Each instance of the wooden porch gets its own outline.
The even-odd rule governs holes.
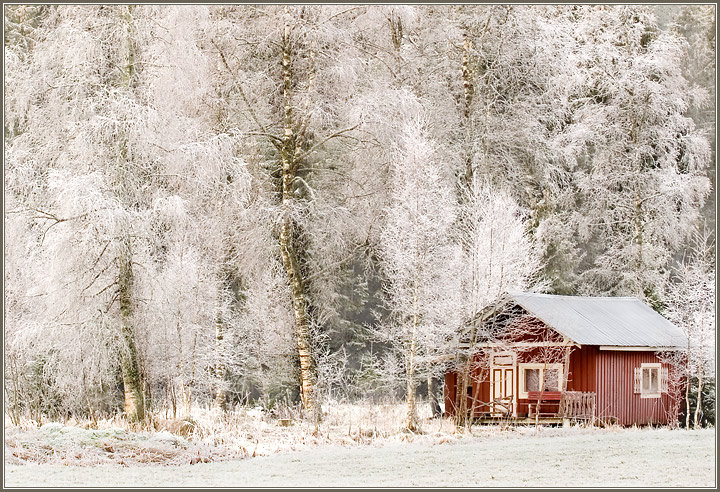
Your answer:
[[[529,392],[529,397],[525,402],[528,412],[519,413],[514,409],[512,397],[497,399],[484,405],[493,410],[490,412],[477,412],[470,409],[474,422],[481,424],[542,425],[568,425],[581,422],[594,424],[596,420],[596,394],[592,392],[566,391],[541,391],[537,392]]]
[[[575,419],[593,419],[596,414],[596,396],[594,392],[565,391],[532,391],[528,393],[528,417],[555,417]]]
[[[570,422],[565,421],[562,417],[529,417],[495,416],[487,415],[473,418],[473,423],[483,425],[499,425],[503,424],[510,425],[560,425],[565,423],[566,425]]]

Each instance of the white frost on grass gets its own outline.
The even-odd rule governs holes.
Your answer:
[[[248,456],[244,449],[234,450],[220,446],[210,446],[205,443],[192,441],[164,430],[157,432],[139,431],[135,432],[118,427],[91,429],[51,422],[36,428],[5,427],[5,449],[6,463],[19,464],[30,462],[85,466],[109,463],[117,463],[123,465],[148,464],[152,463],[175,464],[213,461],[219,459],[240,458]]]
[[[461,435],[453,444],[422,441],[406,443],[384,441],[382,446],[343,447],[334,445],[243,460],[175,466],[126,467],[107,465],[87,468],[47,465],[6,466],[6,486],[188,486],[197,487],[284,486],[289,487],[340,486],[405,486],[506,487],[538,486],[555,487],[609,486],[636,487],[715,487],[714,429],[691,430],[647,429],[549,429],[519,428],[514,431],[500,432],[484,428],[471,435]]]
[[[420,412],[425,433],[420,435],[408,435],[400,432],[405,413],[403,404],[340,404],[332,401],[325,409],[324,417],[319,427],[302,419],[291,409],[286,408],[273,415],[259,407],[235,409],[224,414],[209,409],[194,407],[190,415],[175,419],[162,418],[159,414],[153,417],[152,431],[130,429],[125,421],[118,418],[93,422],[80,422],[72,420],[66,425],[55,422],[45,423],[39,427],[34,422],[25,421],[19,426],[13,426],[6,418],[6,462],[15,464],[28,463],[53,463],[83,466],[104,463],[134,464],[141,463],[163,463],[176,464],[202,462],[249,456],[262,456],[329,445],[354,446],[414,440],[431,441],[453,441],[454,426],[449,419],[429,419],[429,410]],[[278,425],[278,418],[289,419],[290,425],[286,427]]]

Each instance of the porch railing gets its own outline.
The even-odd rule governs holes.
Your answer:
[[[596,408],[596,394],[592,392],[564,391],[562,397],[559,407],[558,415],[565,418],[571,418],[594,419]]]

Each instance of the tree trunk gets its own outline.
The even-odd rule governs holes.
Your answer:
[[[407,430],[415,432],[419,428],[416,408],[415,373],[416,339],[419,320],[418,303],[418,290],[419,286],[416,277],[415,282],[414,290],[412,328],[409,344],[407,358],[406,379],[406,399],[407,411],[406,426]]]
[[[461,368],[456,388],[456,405],[455,426],[466,426],[470,423],[468,404],[467,406],[468,394],[467,389],[470,378],[471,365],[470,361],[464,361]]]
[[[418,430],[418,421],[416,407],[415,382],[414,380],[415,374],[414,362],[416,347],[414,337],[410,342],[408,367],[406,371],[406,375],[407,379],[406,384],[406,405],[407,409],[406,424],[407,430],[414,432]]]
[[[316,376],[310,341],[311,317],[300,264],[297,243],[297,225],[292,213],[294,200],[293,191],[296,178],[297,162],[297,136],[294,131],[294,125],[291,94],[292,88],[291,57],[289,41],[289,29],[286,25],[283,36],[283,51],[282,55],[284,128],[281,149],[282,181],[282,216],[279,234],[279,243],[282,260],[290,288],[295,323],[300,372],[300,389],[303,408],[315,417],[320,414],[316,411],[315,390]]]
[[[215,325],[215,400],[215,404],[223,413],[226,409],[227,401],[227,395],[225,386],[226,368],[223,358],[224,352],[224,329],[221,317],[218,315]]]
[[[129,421],[142,421],[145,417],[145,407],[146,401],[143,380],[139,364],[133,323],[134,299],[133,287],[134,279],[130,233],[126,232],[122,240],[119,262],[118,287],[118,298],[120,309],[120,324],[122,339],[124,343],[124,350],[121,357],[121,364],[124,394],[124,407],[126,415]],[[124,67],[121,87],[130,90],[134,87],[135,80],[135,56],[132,42],[133,32],[132,6],[128,6],[122,18],[126,30]],[[130,173],[128,163],[128,146],[126,137],[120,135],[117,141],[118,149],[118,170],[117,194],[122,202],[127,202],[125,188],[128,174]]]
[[[311,319],[309,313],[309,305],[306,298],[294,242],[293,222],[288,216],[290,211],[286,210],[280,233],[280,243],[282,259],[290,285],[295,323],[300,370],[301,396],[303,406],[306,411],[311,412],[315,410],[315,369],[311,351],[310,336]]]
[[[690,390],[691,380],[689,355],[690,353],[690,347],[688,343],[687,359],[683,362],[686,362],[686,374],[687,380],[685,386],[685,401],[686,405],[685,418],[685,428],[688,429],[690,428],[690,414],[691,410],[690,399]]]
[[[698,363],[697,371],[698,375],[698,383],[697,398],[694,415],[694,420],[693,424],[694,428],[700,428],[700,419],[702,404],[703,377],[702,362],[702,357],[700,357]]]
[[[432,418],[436,418],[440,416],[442,412],[437,394],[437,388],[435,379],[431,374],[428,378],[428,398],[430,405]]]
[[[138,359],[133,326],[133,275],[130,246],[130,237],[126,236],[120,258],[120,269],[118,281],[119,289],[120,321],[122,338],[125,346],[121,359],[124,395],[124,407],[126,415],[129,421],[142,421],[145,416],[145,399],[141,374]]]
[[[463,44],[462,66],[461,71],[463,85],[463,106],[462,125],[468,141],[471,137],[471,108],[474,92],[474,87],[471,68],[470,58],[472,47],[472,42],[466,34]],[[474,171],[472,153],[466,148],[465,165],[465,172],[461,180],[464,186],[469,189],[472,183]],[[466,141],[466,146],[470,146]]]
[[[461,124],[465,136],[464,151],[465,170],[459,181],[461,187],[458,201],[462,204],[472,190],[475,171],[473,164],[473,154],[470,150],[470,140],[474,137],[472,128],[471,111],[475,88],[471,63],[472,41],[466,32],[463,41],[463,50],[461,66],[461,74],[463,86],[463,94]],[[469,424],[468,393],[467,389],[470,379],[472,355],[470,358],[462,363],[456,383],[456,404],[455,425],[464,427]],[[468,354],[472,354],[475,342],[476,331],[473,324],[470,347]],[[473,273],[473,286],[475,276]]]

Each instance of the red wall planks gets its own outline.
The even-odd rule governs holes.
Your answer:
[[[444,399],[445,417],[455,415],[456,411],[455,403],[457,374],[456,372],[448,371],[445,376],[445,382],[443,394],[444,394]]]
[[[672,396],[664,393],[658,398],[641,398],[640,394],[634,394],[634,368],[641,367],[641,363],[656,363],[660,361],[654,352],[646,351],[599,351],[597,359],[597,406],[598,416],[616,419],[620,425],[626,425],[669,424],[675,416],[672,410]]]
[[[597,392],[596,369],[597,360],[599,349],[594,346],[585,346],[583,347],[574,349],[570,356],[568,382],[567,389],[570,391]]]

